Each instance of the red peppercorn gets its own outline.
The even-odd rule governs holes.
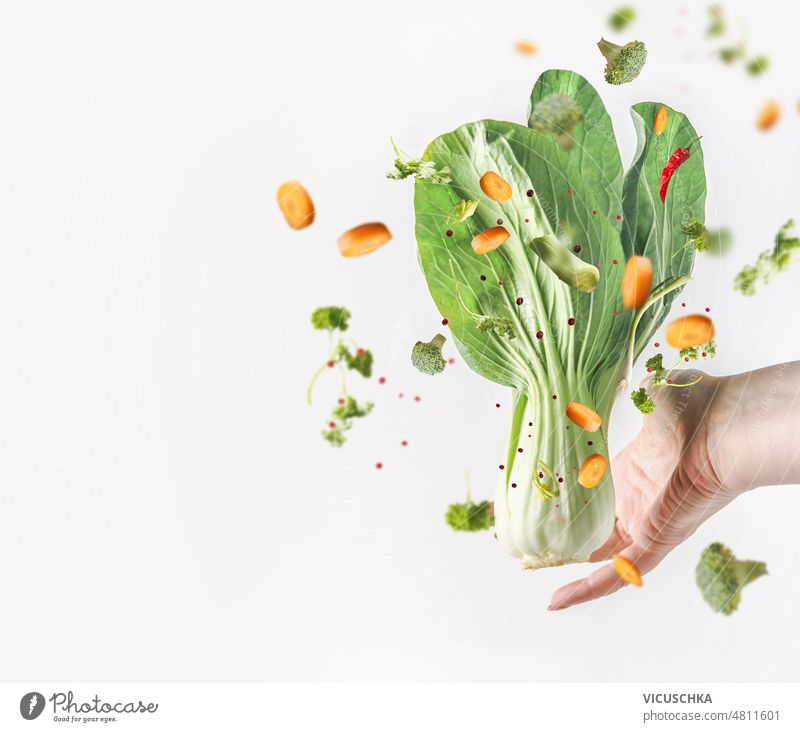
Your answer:
[[[541,331],[537,331],[536,335],[537,339],[542,339],[544,334],[543,335],[543,331],[539,330]]]

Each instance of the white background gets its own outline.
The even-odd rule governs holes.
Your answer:
[[[542,69],[562,66],[580,71],[599,88],[613,118],[625,161],[634,151],[628,105],[655,98],[683,110],[702,134],[709,182],[707,223],[732,227],[736,246],[725,259],[702,258],[684,299],[691,310],[711,306],[719,334],[714,373],[729,373],[799,356],[796,299],[800,270],[782,276],[751,301],[732,291],[732,276],[771,242],[778,225],[799,215],[797,5],[726,3],[731,16],[746,18],[751,48],[769,53],[774,67],[759,80],[710,58],[704,7],[688,3],[640,3],[640,19],[628,35],[646,40],[651,55],[639,80],[622,88],[605,86],[597,43],[613,3],[523,2],[286,3],[3,3],[0,18],[0,314],[4,346],[0,366],[0,667],[3,679],[142,680],[484,680],[488,681],[799,680],[797,549],[800,496],[795,488],[762,489],[741,499],[705,525],[637,589],[558,614],[545,611],[553,588],[588,571],[581,565],[526,574],[485,535],[453,535],[441,520],[446,506],[464,495],[463,470],[470,468],[476,497],[490,497],[506,431],[508,395],[459,363],[440,378],[423,377],[407,364],[410,344],[441,327],[415,259],[410,185],[383,179],[391,163],[390,134],[412,153],[457,124],[486,116],[523,122],[530,88]],[[353,310],[351,333],[373,349],[384,386],[352,380],[351,391],[378,404],[341,451],[332,450],[318,435],[336,391],[333,374],[320,383],[313,408],[304,403],[305,382],[324,355],[325,339],[307,323],[312,308],[336,302]],[[693,587],[693,566],[703,545],[716,538],[769,565],[771,575],[748,589],[740,612],[728,619],[710,613]],[[290,177],[305,182],[317,204],[317,222],[303,232],[290,232],[275,206],[275,188]],[[395,239],[370,257],[343,261],[334,242],[341,231],[370,219],[386,221]],[[783,102],[785,117],[770,134],[756,133],[753,120],[762,103],[773,96]],[[612,440],[619,447],[637,430],[640,415],[625,402],[615,410]],[[520,57],[511,47],[521,37],[538,42],[540,54]]]

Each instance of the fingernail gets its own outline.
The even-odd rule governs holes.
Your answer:
[[[548,611],[556,611],[564,609],[565,606],[553,605],[552,603],[548,608],[547,607]]]

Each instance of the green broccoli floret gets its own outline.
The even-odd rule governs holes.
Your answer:
[[[716,612],[729,615],[738,608],[742,588],[756,579],[767,573],[766,564],[762,562],[736,559],[732,551],[720,543],[712,543],[702,553],[696,568],[696,581],[706,603]]]
[[[708,248],[709,242],[709,234],[705,226],[696,218],[692,218],[682,228],[682,233],[688,237],[686,247],[692,247],[698,252],[703,252]]]
[[[575,142],[572,133],[576,125],[583,120],[583,114],[581,109],[571,97],[561,94],[553,94],[543,98],[533,107],[530,118],[530,127],[536,132],[552,134],[562,149],[566,150],[574,148]]]
[[[652,382],[653,386],[660,386],[664,384],[666,380],[666,370],[663,365],[663,354],[659,353],[647,360],[645,364],[648,372],[652,374]]]
[[[490,529],[494,522],[493,515],[493,504],[489,501],[482,501],[478,503],[468,502],[460,504],[456,503],[449,505],[445,517],[446,523],[455,531],[479,531]]]
[[[442,348],[446,340],[442,334],[436,334],[430,342],[417,341],[413,347],[411,355],[411,360],[414,367],[424,374],[433,375],[441,373],[445,368],[446,362],[442,355]]]
[[[645,388],[643,387],[631,393],[631,398],[635,406],[644,414],[651,414],[655,411],[656,407],[655,403],[653,402]]]
[[[611,28],[618,31],[622,30],[632,23],[636,17],[636,9],[630,6],[623,6],[614,11],[608,18],[608,23]]]
[[[502,337],[513,339],[516,335],[515,325],[510,317],[499,317],[479,316],[477,323],[477,327],[480,332],[493,332]]]
[[[321,307],[314,310],[311,316],[311,324],[315,329],[332,331],[335,330],[346,331],[348,328],[348,322],[351,315],[349,310],[343,307],[331,306],[326,307]]]
[[[644,43],[637,41],[633,41],[621,46],[601,38],[597,45],[599,49],[607,61],[604,74],[605,79],[609,84],[618,85],[630,82],[638,77],[646,61],[647,53]]]
[[[769,64],[769,59],[765,56],[761,55],[753,58],[747,63],[746,68],[747,71],[750,75],[757,76],[767,71]]]

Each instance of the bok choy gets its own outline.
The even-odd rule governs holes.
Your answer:
[[[537,119],[533,112],[549,96],[569,97],[580,112],[580,121],[568,132],[575,145],[565,146],[549,131],[498,120],[471,122],[433,140],[420,159],[432,169],[448,171],[449,181],[416,178],[414,200],[419,260],[431,294],[465,362],[482,377],[511,388],[514,401],[509,434],[499,462],[494,509],[497,538],[504,549],[530,569],[583,561],[608,538],[614,525],[615,507],[611,470],[607,469],[609,416],[615,396],[628,386],[632,365],[667,314],[673,299],[689,279],[695,253],[682,229],[688,220],[704,221],[705,181],[702,152],[698,143],[671,181],[665,203],[659,197],[659,176],[671,152],[699,137],[684,115],[669,108],[670,126],[657,137],[652,124],[661,102],[637,103],[631,110],[638,141],[633,161],[624,175],[611,121],[598,94],[584,78],[570,71],[552,70],[544,72],[533,88],[526,120]],[[621,282],[625,261],[633,255],[649,258],[653,268],[652,293],[637,310],[622,307]],[[600,428],[590,433],[565,415],[569,402],[584,405],[599,417]],[[480,184],[488,172],[510,184],[512,197],[489,197]],[[509,233],[491,247],[473,248],[475,238],[501,226]],[[453,224],[451,213],[462,201],[480,201],[471,216]],[[582,465],[593,469],[590,489],[578,481]],[[487,322],[507,322],[505,330],[480,326]]]

